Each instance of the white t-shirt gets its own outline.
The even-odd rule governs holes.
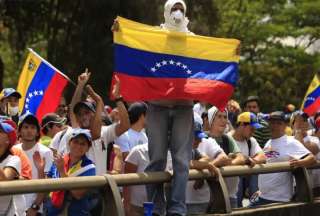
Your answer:
[[[137,166],[137,173],[142,173],[148,165],[149,164],[148,145],[149,144],[141,144],[143,145],[138,145],[132,148],[132,149],[126,158],[126,162],[133,164]],[[143,207],[143,203],[147,201],[147,198],[145,185],[136,185],[134,186],[130,186],[130,203],[133,205]]]
[[[140,131],[140,132],[134,130],[130,128],[130,129],[123,134],[115,140],[115,144],[119,146],[122,153],[123,152],[130,152],[131,149],[137,145],[148,143],[148,139],[144,131]]]
[[[200,115],[201,118],[202,113],[206,111],[206,107],[201,105],[200,103],[196,103],[193,107],[193,111]]]
[[[320,169],[314,169],[310,172],[312,175],[312,180],[311,180],[313,188],[318,187],[320,187]],[[320,143],[320,142],[318,137],[314,136],[307,135],[303,140],[305,142],[311,142],[317,145],[320,151]],[[314,156],[317,158],[315,159],[320,160],[320,152]]]
[[[61,131],[56,134],[53,138],[49,146],[50,146],[50,148],[56,149],[59,154],[63,155],[69,152],[66,144],[67,142],[68,139],[69,141],[72,131],[72,127],[69,127],[68,125],[67,129]]]
[[[36,143],[32,148],[28,150],[24,150],[22,147],[22,144],[17,144],[16,146],[17,148],[22,150],[27,156],[29,160],[32,167],[32,179],[39,179],[38,172],[38,171],[35,165],[33,158],[34,153],[37,151],[39,152],[41,157],[45,159],[45,167],[44,172],[47,173],[49,172],[53,162],[53,155],[51,150],[47,147],[40,143]],[[27,208],[28,208],[32,205],[36,198],[37,194],[33,193],[34,194],[25,194]],[[40,212],[42,212],[42,204],[39,211]]]
[[[247,140],[241,141],[236,140],[234,139],[239,147],[241,151],[244,156],[248,156],[252,157],[259,153],[263,153],[263,151],[254,137],[252,137],[250,138],[251,144],[250,155],[249,152],[249,148]]]
[[[268,200],[284,202],[289,202],[293,195],[293,178],[291,172],[282,172],[278,173],[260,174],[258,182],[259,188],[261,192],[261,197]],[[311,152],[305,148],[302,143],[301,143],[293,137],[285,135],[276,139],[272,139],[268,141],[263,149],[267,158],[267,163],[284,162],[288,161],[292,159],[300,159],[307,155]]]
[[[200,189],[196,190],[193,187],[195,181],[188,181],[187,187],[186,190],[186,202],[187,204],[191,204],[208,203],[210,199],[210,190],[208,185],[206,181],[205,181],[203,186]],[[214,139],[210,138],[206,139],[202,139],[202,141],[199,145],[198,149],[201,154],[210,157],[210,159],[214,159],[223,151],[219,145],[218,145]]]
[[[88,158],[94,162],[96,166],[96,175],[104,175],[107,171],[107,145],[111,142],[115,140],[117,138],[116,133],[116,125],[118,124],[111,124],[113,125],[106,126],[102,126],[101,131],[101,136],[99,139],[92,141],[92,145],[87,154],[86,154]],[[67,144],[70,140],[72,133],[72,128],[68,128],[67,133],[66,131],[62,138],[60,138],[62,134],[60,133],[62,132],[57,133],[53,139],[53,140],[50,145],[52,148],[56,148],[58,145],[58,152],[64,155],[65,154],[69,153],[69,147]],[[60,144],[59,142],[58,140],[60,140]]]
[[[9,196],[0,196],[0,215],[2,215],[8,212],[7,214],[8,216],[12,216],[15,214],[14,209],[14,196],[13,196],[7,195]],[[0,167],[1,169],[5,168],[10,167],[16,170],[19,175],[21,174],[21,162],[19,157],[17,156],[12,155],[8,155],[6,159],[5,159],[0,163]],[[25,203],[22,203],[20,204],[25,206]],[[11,202],[11,206],[10,204]]]
[[[128,155],[125,160],[127,162],[133,164],[137,166],[137,173],[142,173],[148,165],[150,161],[149,159],[148,150],[148,144],[147,143],[133,147]],[[143,203],[147,201],[147,197],[145,185],[136,185],[134,186],[130,186],[130,203],[133,205],[143,207]],[[168,152],[167,161],[167,165],[166,170],[170,170],[172,166],[172,160],[170,152]]]

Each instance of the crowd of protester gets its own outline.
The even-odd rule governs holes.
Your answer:
[[[56,113],[47,113],[40,121],[31,113],[21,116],[14,112],[22,95],[13,88],[4,88],[1,93],[0,150],[0,180],[7,180],[57,178],[145,172],[150,163],[150,156],[149,133],[150,129],[147,124],[149,104],[144,102],[125,103],[120,95],[120,83],[118,79],[112,93],[115,99],[116,107],[104,106],[101,97],[87,84],[91,73],[85,72],[79,76],[76,90],[69,106],[62,99],[62,104],[58,106]],[[259,98],[250,96],[243,103],[242,107],[234,100],[230,100],[226,108],[222,110],[208,104],[198,102],[193,106],[192,135],[182,134],[193,137],[190,153],[189,169],[208,169],[214,177],[219,175],[218,168],[223,166],[244,165],[254,166],[260,164],[288,161],[292,167],[307,167],[314,164],[320,157],[320,112],[312,117],[300,110],[286,107],[281,111],[266,113],[260,113]],[[56,191],[49,194],[42,193],[8,196],[1,196],[0,215],[99,215],[103,208],[102,196],[96,190],[72,190],[70,191]],[[294,181],[291,172],[276,173],[224,178],[228,191],[232,208],[242,207],[244,198],[250,198],[249,207],[278,202],[290,202],[294,195]],[[202,213],[207,210],[210,199],[210,191],[207,181],[188,181],[186,186],[185,203],[188,215]],[[143,203],[147,201],[157,202],[157,200],[148,198],[146,185],[120,187],[127,216],[143,215]],[[177,172],[173,168],[175,162],[170,145],[164,160],[165,170]],[[314,195],[319,196],[320,190],[319,171],[315,169],[311,172]],[[172,191],[172,184],[162,190],[168,197]],[[168,134],[163,139],[168,140],[172,134]]]

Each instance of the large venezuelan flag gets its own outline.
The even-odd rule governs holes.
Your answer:
[[[64,89],[68,82],[68,78],[60,72],[36,53],[33,50],[29,49],[29,53],[20,76],[18,85],[17,90],[22,96],[19,103],[19,109],[22,115],[26,113],[32,113],[41,121],[43,115],[47,113],[55,111],[60,102],[61,96]]]
[[[303,101],[301,109],[310,116],[314,115],[317,111],[320,111],[320,83],[319,79],[318,74],[316,74],[313,79],[308,88],[307,92]]]
[[[121,93],[126,101],[169,99],[182,99],[206,101],[220,108],[224,107],[231,96],[238,79],[238,66],[239,56],[235,53],[240,41],[233,39],[213,38],[176,32],[172,32],[164,30],[159,27],[155,27],[142,24],[118,17],[120,30],[114,33],[114,41],[115,65],[114,74],[118,76],[121,82]]]

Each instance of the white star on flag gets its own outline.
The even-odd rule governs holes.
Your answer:
[[[154,72],[157,70],[153,67],[152,69],[151,67],[151,71]]]
[[[26,102],[28,103],[30,101],[29,98],[26,98]]]
[[[187,70],[187,73],[190,74],[193,72],[191,70]]]
[[[181,65],[181,62],[177,62],[176,65],[179,66]]]
[[[25,108],[28,109],[28,104],[27,105],[26,103]]]
[[[167,65],[167,61],[163,60],[165,61],[162,61],[162,65]]]
[[[160,63],[156,63],[156,67],[160,68],[161,66],[161,64]]]
[[[172,66],[175,62],[173,60],[170,60],[169,62]]]
[[[29,97],[32,98],[33,96],[33,94],[31,93],[29,93]]]
[[[186,65],[182,65],[182,68],[185,69],[188,67]]]
[[[38,94],[38,93],[35,89],[34,94],[36,97]]]
[[[41,89],[39,92],[40,95],[43,95],[43,91]]]

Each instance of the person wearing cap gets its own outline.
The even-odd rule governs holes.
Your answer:
[[[312,170],[312,174],[313,192],[314,196],[316,197],[320,196],[320,169],[316,169]],[[313,135],[319,139],[320,139],[320,112],[317,112],[314,116],[314,133]],[[319,160],[320,162],[320,152],[318,152],[315,156],[318,162]],[[319,147],[320,149],[320,146]]]
[[[241,151],[235,140],[229,135],[225,134],[225,130],[227,126],[228,122],[227,110],[220,111],[217,107],[213,106],[208,111],[208,118],[210,127],[209,136],[214,139],[210,140],[215,140],[224,151],[229,157],[229,160],[223,165],[245,165],[245,158],[241,152]],[[230,203],[233,208],[237,207],[237,196],[236,196],[238,189],[239,177],[228,177],[224,178],[229,192]],[[209,141],[206,145],[211,145],[214,143]],[[204,152],[208,155],[208,153]]]
[[[12,88],[4,88],[0,94],[0,113],[1,115],[5,115],[11,117],[13,121],[17,124],[19,119],[19,99],[21,98],[21,94],[19,92]]]
[[[132,104],[131,104],[128,109],[128,113],[131,126],[130,127],[128,131],[127,131],[118,138],[115,140],[115,144],[119,146],[123,156],[124,161],[126,157],[134,146],[139,145],[146,143],[148,143],[148,139],[144,131],[145,125],[145,118],[147,110],[147,106],[145,103],[141,102],[136,102]]]
[[[71,134],[70,140],[68,144],[70,150],[69,153],[63,156],[59,154],[55,154],[54,159],[54,163],[51,168],[49,173],[46,175],[50,178],[61,178],[83,176],[92,176],[96,175],[96,169],[94,164],[86,155],[92,145],[92,138],[89,130],[77,128],[78,129],[72,129]],[[60,191],[52,192],[48,204],[48,210],[47,215],[50,216],[62,215],[79,216],[85,216],[90,215],[89,211],[92,206],[90,204],[89,198],[87,195],[87,189],[78,189],[80,190]]]
[[[246,159],[246,164],[252,167],[256,164],[261,164],[266,162],[266,158],[263,151],[254,137],[252,137],[255,130],[263,127],[258,122],[257,118],[255,114],[250,112],[242,112],[237,118],[237,122],[235,126],[235,130],[227,133],[233,137]],[[245,192],[248,188],[248,194],[250,198],[258,189],[258,175],[252,175],[250,176],[240,177],[240,180],[237,193],[238,207],[243,207],[242,202]]]
[[[49,113],[44,116],[43,117],[41,123],[41,130],[43,134],[40,139],[40,143],[48,147],[49,146],[51,142],[53,137],[59,132],[65,129],[65,126],[66,118],[63,118],[58,115],[59,114],[53,113]]]
[[[195,118],[194,125],[194,139],[192,149],[192,158],[190,162],[190,169],[195,169],[199,170],[208,169],[213,176],[217,176],[218,172],[216,167],[221,167],[228,158],[227,156],[218,144],[214,140],[208,141],[211,139],[204,132],[202,128],[202,123]],[[188,181],[186,193],[186,199],[188,214],[196,214],[205,213],[207,209],[210,198],[210,190],[208,185],[206,181],[202,180],[196,181]],[[210,142],[210,145],[203,145],[202,142]],[[208,156],[202,152],[208,152],[209,156]],[[211,149],[204,149],[209,148]]]
[[[288,162],[293,168],[310,166],[316,163],[315,157],[304,145],[294,138],[285,134],[286,123],[285,120],[285,114],[281,111],[270,112],[269,123],[271,131],[271,139],[266,144],[263,150],[266,156],[266,163],[284,162]],[[251,198],[249,207],[253,207],[276,202],[288,202],[292,199],[293,193],[293,177],[291,172],[279,172],[281,173],[260,174],[258,180],[259,191],[253,200]]]
[[[260,110],[259,101],[259,97],[257,96],[249,96],[245,101],[243,106],[243,110],[249,112],[251,112],[257,115],[257,118],[260,125],[264,126],[260,128],[255,130],[253,137],[256,139],[259,144],[261,148],[263,148],[265,144],[270,138],[271,137],[270,132],[271,134],[270,129],[268,123],[264,118],[265,114],[261,113]]]
[[[53,155],[51,150],[45,146],[38,142],[40,137],[40,127],[39,123],[37,119],[34,115],[30,114],[26,114],[20,117],[20,121],[18,127],[18,132],[20,139],[21,143],[16,145],[15,147],[21,149],[27,156],[31,164],[32,168],[32,179],[40,179],[45,178],[45,174],[49,171],[53,161]],[[42,212],[42,204],[45,198],[45,194],[26,194],[27,215],[34,215]]]
[[[10,181],[19,179],[21,175],[21,166],[22,166],[20,158],[12,153],[11,148],[15,143],[17,138],[15,130],[9,123],[0,122],[0,181]],[[0,196],[0,215],[23,215],[25,210],[25,201],[23,195],[19,195],[19,201],[16,196],[8,195],[6,196]]]

